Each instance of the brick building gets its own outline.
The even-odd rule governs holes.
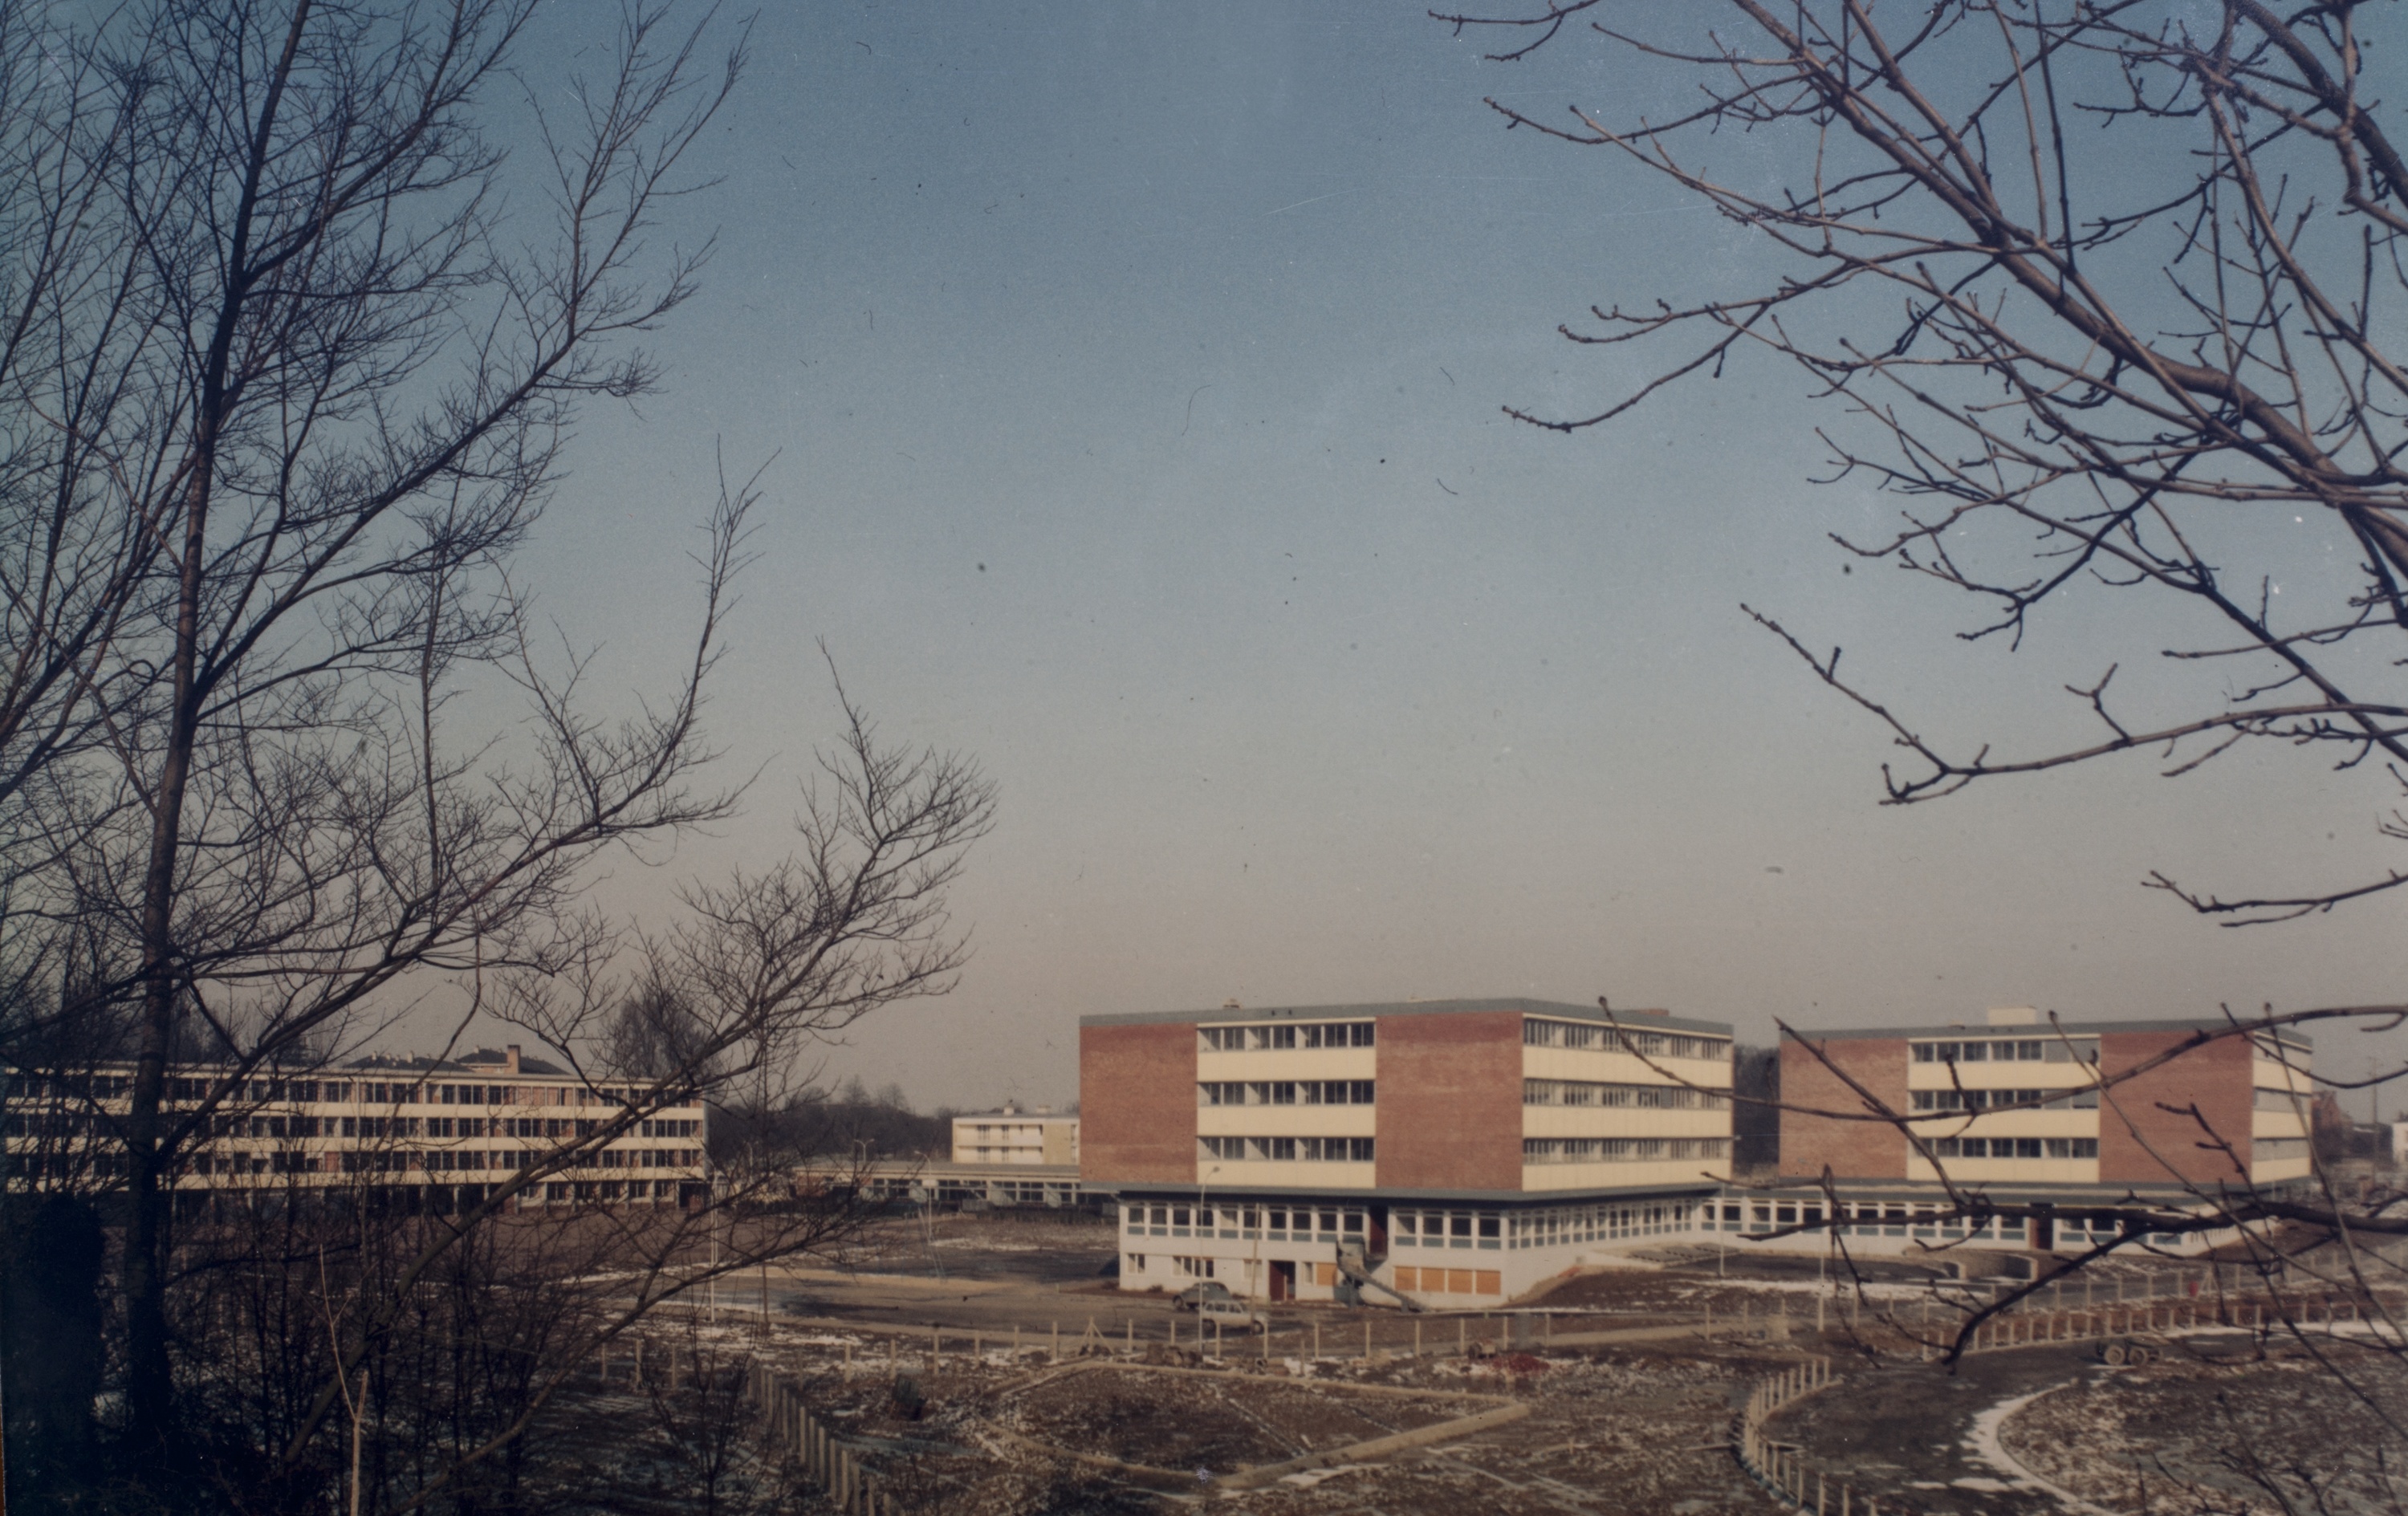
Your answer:
[[[190,1147],[171,1181],[180,1205],[290,1190],[373,1189],[410,1209],[444,1211],[480,1202],[502,1178],[596,1128],[644,1095],[638,1087],[595,1084],[510,1047],[450,1059],[369,1057],[339,1069],[253,1074],[224,1093],[207,1137]],[[22,1076],[7,1092],[0,1129],[7,1183],[15,1188],[107,1189],[112,1177],[108,1126],[124,1112],[133,1067],[112,1065],[77,1073]],[[658,1108],[594,1153],[586,1166],[542,1181],[518,1198],[521,1207],[589,1202],[671,1205],[695,1202],[706,1184],[707,1108],[696,1102]],[[169,1072],[167,1117],[220,1091],[229,1076],[205,1066],[182,1065]]]
[[[1788,1181],[1833,1181],[1839,1212],[1819,1188],[1723,1197],[1718,1229],[1749,1232],[1828,1223],[1860,1250],[1954,1242],[2055,1250],[2113,1233],[2108,1209],[2121,1200],[2194,1209],[2208,1195],[2256,1189],[2285,1192],[2308,1177],[2312,1043],[2292,1031],[2194,1041],[2229,1024],[2219,1021],[2047,1022],[2034,1009],[1991,1010],[1984,1025],[1805,1032],[1782,1041],[1779,1176]],[[1950,1220],[1940,1170],[2000,1213],[1985,1221]],[[1894,1123],[1873,1118],[1873,1102],[1908,1117],[1924,1151]],[[2209,1239],[2167,1236],[2166,1245],[2204,1246]],[[1819,1232],[1795,1239],[1818,1250],[1828,1244]]]
[[[1082,1183],[1114,1190],[1122,1204],[1122,1288],[1178,1287],[1213,1278],[1240,1294],[1272,1299],[1353,1298],[1361,1288],[1456,1305],[1510,1297],[1620,1241],[1686,1232],[1706,1211],[1729,1164],[1732,1032],[1727,1024],[1515,999],[1093,1016],[1081,1026]]]

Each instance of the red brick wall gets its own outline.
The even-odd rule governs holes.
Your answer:
[[[1783,1108],[1780,1113],[1780,1175],[1817,1179],[1827,1167],[1839,1179],[1903,1179],[1909,1146],[1903,1134],[1886,1123],[1833,1121]],[[1814,1044],[1824,1056],[1893,1111],[1907,1111],[1908,1042],[1885,1037],[1834,1039]],[[1840,1112],[1871,1111],[1865,1099],[1809,1048],[1794,1038],[1784,1038],[1780,1047],[1780,1096],[1784,1108],[1795,1105]]]
[[[1192,1023],[1168,1023],[1092,1026],[1081,1028],[1081,1174],[1085,1180],[1193,1183],[1196,1179],[1197,1032]]]
[[[1382,1188],[1400,1189],[1519,1189],[1522,1170],[1522,1014],[1500,1010],[1380,1018],[1377,1024],[1376,1181]]]
[[[2252,1046],[2246,1037],[2231,1037],[2208,1043],[2109,1090],[2102,1099],[2100,1121],[2100,1180],[2108,1183],[2238,1180],[2243,1176],[2230,1156],[2210,1145],[2217,1138],[2228,1140],[2244,1162],[2249,1155],[2253,1101]],[[2100,1037],[2100,1069],[2109,1079],[2186,1039],[2186,1032],[2105,1033]]]

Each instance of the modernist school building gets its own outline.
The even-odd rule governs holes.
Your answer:
[[[2043,1251],[2080,1249],[2114,1237],[2132,1204],[2195,1212],[2221,1197],[2285,1196],[2309,1183],[2313,1043],[2290,1029],[2237,1036],[2224,1021],[2049,1022],[2032,1008],[1992,1009],[1982,1024],[1802,1032],[1781,1044],[1780,1176],[1795,1187],[1726,1195],[1718,1204],[1727,1230],[1770,1231],[1796,1224],[1829,1226],[1856,1251],[1899,1251],[1950,1244]],[[2197,1251],[2230,1238],[2228,1232],[2154,1235],[2154,1247]],[[1839,1118],[1871,1113],[1865,1095],[1909,1116],[1920,1147],[1893,1123]],[[1941,1182],[1942,1168],[1962,1192],[1979,1195],[1991,1214],[1958,1217]],[[1823,1251],[1829,1240],[1812,1231],[1768,1245]]]
[[[1273,1300],[1351,1298],[1365,1288],[1456,1307],[1513,1297],[1606,1245],[1693,1232],[1710,1214],[1730,1158],[1731,1028],[1655,1013],[1503,998],[1496,1000],[1251,1008],[1082,1018],[1081,1033],[1082,1183],[1116,1191],[1122,1203],[1121,1287],[1138,1291],[1216,1280],[1239,1294]]]

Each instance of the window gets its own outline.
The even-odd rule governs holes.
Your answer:
[[[1727,1092],[1697,1089],[1677,1085],[1636,1084],[1525,1079],[1524,1102],[1527,1106],[1681,1109],[1727,1109],[1729,1104]]]
[[[1525,1164],[1634,1162],[1669,1160],[1721,1160],[1729,1156],[1729,1143],[1727,1138],[1525,1138],[1523,1145]]]
[[[1728,1061],[1732,1046],[1729,1040],[1627,1028],[1612,1029],[1598,1025],[1525,1018],[1523,1037],[1526,1045],[1635,1052],[1650,1058],[1674,1058]]]
[[[1125,1266],[1126,1273],[1143,1274],[1147,1266],[1147,1256],[1142,1253],[1131,1253],[1126,1256]]]
[[[2254,1090],[2254,1109],[2289,1113],[2299,1111],[2310,1097],[2305,1091],[2296,1095],[2288,1090],[2260,1087]]]
[[[1245,1158],[1247,1147],[1246,1139],[1239,1137],[1208,1137],[1197,1139],[1201,1156],[1207,1159],[1222,1161],[1238,1161]]]
[[[1210,1258],[1174,1257],[1175,1269],[1181,1276],[1200,1279],[1211,1279],[1215,1277],[1215,1260]]]

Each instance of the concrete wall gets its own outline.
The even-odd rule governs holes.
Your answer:
[[[1081,1033],[1081,1095],[1080,1167],[1082,1180],[1094,1182],[1194,1182],[1197,1171],[1197,1030],[1191,1023],[1082,1026]]]
[[[1441,1016],[1384,1017],[1378,1022],[1379,1084],[1376,1137],[1376,1182],[1383,1190],[1511,1190],[1522,1183],[1523,1078],[1522,1013],[1500,1009]]]
[[[1780,1175],[1813,1179],[1828,1168],[1838,1178],[1883,1179],[1907,1177],[1907,1143],[1903,1135],[1886,1123],[1832,1121],[1784,1108],[1780,1113]],[[1904,1037],[1832,1039],[1816,1045],[1825,1057],[1893,1111],[1907,1111],[1909,1048]],[[1864,1098],[1807,1046],[1786,1037],[1780,1047],[1779,1088],[1784,1104],[1841,1112],[1870,1111]]]
[[[2170,1179],[2213,1183],[2244,1177],[2230,1156],[2210,1145],[2218,1138],[2229,1141],[2245,1160],[2253,1125],[2252,1042],[2232,1036],[2211,1042],[2105,1092],[2100,1113],[2100,1181],[2161,1183]],[[2189,1037],[2188,1031],[2103,1034],[2100,1038],[2100,1069],[2109,1080]]]

